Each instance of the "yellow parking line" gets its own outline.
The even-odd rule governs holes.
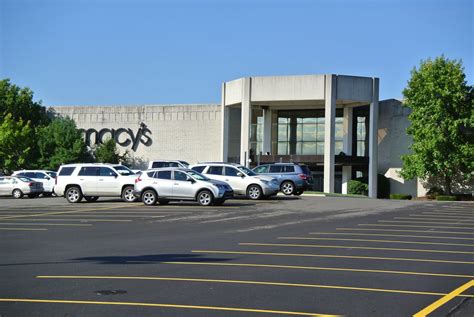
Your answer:
[[[429,233],[434,233],[453,234],[474,235],[474,233],[468,232],[459,232],[445,231],[425,230],[413,230],[393,229],[379,229],[359,228],[336,228],[336,230],[359,231],[379,231],[386,232],[384,231],[391,232],[408,232]]]
[[[449,293],[428,306],[417,313],[412,316],[414,317],[424,317],[443,305],[457,296],[458,296],[469,288],[474,286],[474,280],[470,280],[472,281],[468,282]]]
[[[405,294],[424,295],[441,296],[448,294],[441,293],[391,289],[369,288],[346,286],[331,285],[311,284],[290,283],[261,281],[241,280],[214,279],[192,278],[164,277],[125,276],[36,276],[40,279],[106,279],[129,280],[148,280],[171,281],[196,282],[213,283],[238,284],[260,285],[271,286],[299,287],[308,288],[339,289],[347,290],[394,293]],[[474,295],[459,295],[465,297],[474,298]]]
[[[391,248],[369,247],[345,246],[320,245],[296,244],[292,244],[262,243],[239,243],[239,245],[254,246],[266,246],[289,247],[293,247],[316,248],[324,248],[347,249],[373,250],[399,251],[410,252],[419,252],[436,253],[459,254],[474,254],[474,252],[468,251],[463,251],[441,250],[435,250],[413,249]]]
[[[383,224],[357,224],[360,226],[375,226],[394,227],[408,227],[427,228],[436,228],[455,229],[470,229],[470,230],[474,229],[474,228],[470,227],[462,227],[442,226],[433,226],[413,225],[407,225],[401,224],[397,225]],[[470,234],[474,234],[474,233],[468,233]]]
[[[337,317],[342,315],[335,315],[300,312],[285,311],[242,308],[212,306],[181,305],[181,304],[146,303],[140,302],[115,302],[93,301],[67,300],[43,299],[30,299],[8,298],[0,298],[0,302],[16,302],[39,303],[77,304],[88,305],[109,305],[128,306],[151,307],[174,308],[202,310],[225,311],[243,312],[254,313],[279,314],[284,315],[309,316],[318,317]]]
[[[337,258],[358,259],[377,260],[400,261],[422,262],[437,263],[465,264],[474,265],[474,262],[464,261],[441,260],[423,259],[412,258],[384,257],[358,256],[329,255],[327,254],[311,254],[285,253],[263,252],[241,251],[227,251],[205,250],[191,250],[192,253],[224,254],[247,255],[253,255],[276,256],[286,256],[307,257],[330,258]]]
[[[468,244],[448,243],[426,242],[409,241],[397,240],[380,240],[366,239],[362,239],[330,238],[324,238],[304,237],[278,237],[278,239],[285,240],[314,240],[337,241],[351,241],[366,242],[389,243],[412,244],[416,244],[437,245],[460,246],[474,247],[474,244]]]
[[[4,230],[21,231],[46,231],[49,229],[43,228],[0,228],[0,230]]]
[[[447,274],[443,273],[414,272],[404,271],[376,270],[348,268],[321,267],[309,266],[274,265],[270,264],[237,263],[226,263],[204,262],[160,262],[166,264],[189,265],[220,266],[243,267],[270,268],[281,269],[291,269],[312,270],[339,271],[368,273],[396,274],[406,275],[427,276],[445,277],[466,278],[474,278],[474,276],[470,275]]]
[[[0,225],[28,225],[28,226],[33,225],[37,225],[54,226],[92,226],[92,224],[66,224],[48,223],[0,223]]]
[[[134,220],[124,219],[117,220],[115,219],[81,219],[61,218],[35,218],[33,219],[11,219],[11,221],[73,221],[71,222],[78,221],[84,221],[103,222],[131,222]],[[4,219],[4,221],[9,221],[9,219]]]
[[[360,236],[376,236],[393,237],[397,237],[418,238],[439,239],[444,239],[463,240],[474,240],[474,238],[458,237],[435,236],[427,236],[411,235],[407,235],[385,234],[381,234],[359,233],[329,233],[320,232],[316,233],[310,233],[308,234],[315,235],[339,235]]]
[[[441,222],[420,221],[412,221],[394,220],[378,220],[378,222],[383,223],[404,223],[423,224],[443,224],[462,225],[471,225],[471,223],[465,224],[466,223],[452,222],[445,222],[439,223]],[[474,227],[470,227],[469,229],[474,229]]]
[[[433,217],[435,218],[429,217],[415,217],[411,216],[413,217],[395,217],[392,219],[407,220],[422,220],[433,221],[437,221],[437,223],[445,223],[449,224],[450,223],[444,221],[457,221],[457,223],[461,222],[463,224],[469,224],[469,225],[474,223],[474,220],[468,220],[459,218],[455,219],[449,218],[439,218]],[[432,222],[430,223],[434,223],[436,222]]]

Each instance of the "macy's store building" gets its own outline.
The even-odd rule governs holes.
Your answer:
[[[376,197],[378,173],[390,178],[391,192],[424,196],[425,190],[415,181],[405,181],[398,176],[397,172],[402,166],[400,155],[407,153],[411,141],[405,132],[409,112],[397,99],[379,100],[379,78],[326,74],[321,75],[254,77],[243,78],[223,83],[220,104],[108,106],[60,106],[52,108],[58,115],[71,117],[83,131],[87,144],[93,145],[112,137],[122,150],[129,150],[137,168],[146,168],[148,161],[156,159],[180,159],[193,163],[205,161],[227,161],[252,166],[265,162],[301,162],[307,164],[312,171],[315,182],[313,189],[329,193],[338,192],[346,193],[348,180],[366,175],[369,181],[369,196]]]

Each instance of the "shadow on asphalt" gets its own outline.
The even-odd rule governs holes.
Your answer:
[[[159,254],[155,255],[127,256],[109,256],[87,257],[71,259],[75,261],[80,261],[95,262],[98,264],[158,264],[162,262],[220,262],[229,261],[233,259],[227,258],[208,258],[210,257],[202,258],[203,255],[187,254]]]

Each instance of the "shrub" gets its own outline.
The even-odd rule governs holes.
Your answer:
[[[456,201],[457,199],[457,197],[456,196],[442,195],[438,195],[437,197],[436,195],[436,200],[439,201]]]
[[[390,199],[407,200],[411,200],[412,198],[412,196],[411,195],[403,194],[390,194]]]
[[[348,193],[351,194],[355,194],[368,195],[368,177],[362,177],[349,181],[348,186]],[[377,198],[389,198],[390,192],[390,182],[388,178],[381,174],[377,174]],[[352,193],[350,185],[351,181],[356,181],[364,184],[365,186],[365,192],[363,193],[364,188],[358,188],[362,185],[356,185],[358,186],[354,189],[356,190],[363,191],[361,192],[356,192]]]
[[[431,187],[426,194],[426,197],[430,199],[434,199],[437,197],[435,196],[443,195],[444,193],[444,192],[441,188],[434,186],[435,187]]]
[[[365,183],[359,180],[350,180],[348,183],[348,194],[367,195],[368,195],[368,185]]]

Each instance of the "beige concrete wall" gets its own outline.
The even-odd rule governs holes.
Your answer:
[[[139,143],[134,153],[132,149],[132,144],[126,147],[120,147],[121,151],[128,150],[134,157],[145,162],[155,159],[181,159],[193,163],[200,161],[215,161],[220,159],[220,137],[221,121],[219,105],[145,105],[143,106],[81,106],[53,107],[54,111],[61,116],[68,116],[74,120],[79,128],[100,130],[106,128],[116,130],[120,128],[130,129],[136,137],[141,122],[145,123],[151,133],[146,134],[152,140],[149,146]],[[123,142],[132,138],[125,132],[120,135],[119,141]],[[147,141],[146,135],[141,140]]]

